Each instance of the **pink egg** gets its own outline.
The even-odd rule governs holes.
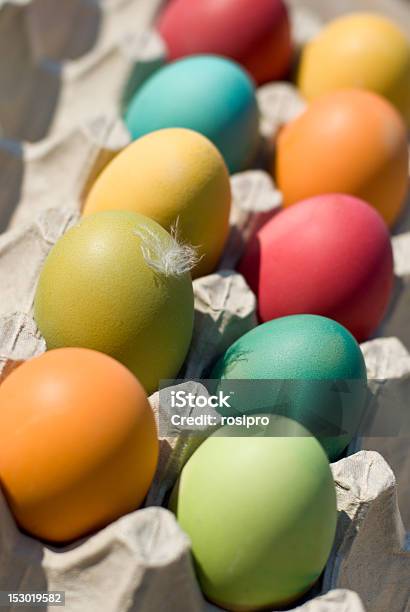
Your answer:
[[[252,238],[240,263],[239,269],[257,296],[260,320],[264,322],[283,316],[295,314],[314,314],[326,316],[341,323],[360,341],[368,339],[382,320],[388,304],[393,284],[393,261],[391,244],[388,229],[380,215],[367,203],[352,196],[332,194],[313,197],[282,211],[265,224]]]
[[[292,49],[289,18],[285,3],[281,0],[170,0],[158,21],[158,29],[167,44],[169,59],[173,60],[195,54],[217,54],[233,59],[244,66],[259,84],[268,81],[283,78],[289,70],[292,57]]]

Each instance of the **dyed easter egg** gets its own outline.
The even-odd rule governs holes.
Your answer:
[[[154,221],[136,213],[124,211],[103,211],[82,219],[79,223],[60,238],[47,257],[39,278],[35,299],[35,319],[49,349],[70,346],[77,346],[97,350],[112,356],[125,365],[134,373],[149,393],[157,389],[160,379],[168,379],[176,376],[186,356],[192,336],[193,318],[193,295],[192,282],[187,267],[191,255]]]
[[[239,265],[239,269],[257,296],[259,317],[262,322],[288,315],[308,313],[322,315],[334,319],[346,327],[360,342],[368,339],[376,329],[384,316],[393,287],[393,261],[391,243],[387,227],[378,213],[366,203],[354,197],[334,194],[313,197],[282,211],[265,224],[252,238]]]
[[[98,352],[77,348],[67,348],[49,352],[26,362],[13,372],[0,387],[0,474],[1,484],[17,522],[33,536],[56,542],[66,542],[102,527],[124,514],[137,509],[146,495],[153,478],[158,458],[158,444],[155,420],[143,388],[134,376],[122,365],[111,358]]]
[[[344,193],[356,196],[372,204],[391,227],[398,218],[403,207],[408,185],[408,152],[406,128],[402,119],[391,104],[373,93],[359,90],[346,90],[325,95],[312,103],[304,113],[283,128],[278,137],[275,173],[279,188],[283,193],[285,205],[289,205],[312,196],[329,193]]]
[[[231,173],[242,170],[254,159],[259,143],[258,110],[253,83],[243,69],[232,61],[216,56],[194,56],[177,61],[166,66],[159,70],[145,82],[132,99],[126,113],[126,124],[134,140],[160,128],[178,127],[191,129],[201,133],[214,143],[223,156]]]
[[[193,276],[202,276],[213,271],[220,257],[228,234],[231,197],[229,175],[222,157],[214,145],[199,133],[190,130],[173,128],[161,130],[148,134],[126,147],[103,171],[92,188],[85,205],[84,215],[98,211],[118,209],[135,211],[151,218],[168,230],[177,229],[177,234],[182,241],[198,247],[198,261]]]
[[[289,19],[285,3],[281,0],[260,0],[256,3],[252,0],[172,0],[161,14],[157,27],[167,45],[169,59],[174,60],[188,55],[211,53],[231,58],[245,67],[259,84],[284,77],[289,69],[292,56],[292,49]]]
[[[410,43],[404,33],[392,22],[383,16],[369,13],[357,13],[337,18],[327,26],[303,49],[298,76],[298,84],[304,96],[309,100],[333,90],[352,87],[358,87],[372,91],[386,98],[410,121]]]
[[[220,412],[227,416],[251,413],[272,413],[288,417],[300,423],[319,439],[331,460],[338,458],[356,432],[359,421],[362,416],[366,397],[366,367],[360,348],[353,336],[341,325],[328,318],[312,315],[295,315],[274,320],[256,327],[236,341],[222,356],[213,369],[211,379],[219,379],[222,392],[236,389],[232,381],[249,381],[247,385],[239,384],[237,393],[233,393],[230,399],[231,408]]]
[[[255,610],[281,607],[298,598],[312,586],[319,577],[328,559],[334,538],[337,514],[335,488],[326,456],[318,442],[294,422],[278,417],[277,433],[269,437],[237,437],[227,426],[206,439],[190,458],[184,467],[171,499],[171,505],[182,528],[191,539],[193,555],[201,588],[208,599],[227,610]]]

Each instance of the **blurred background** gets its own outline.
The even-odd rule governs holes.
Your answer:
[[[0,136],[5,139],[34,142],[44,139],[53,127],[53,118],[60,99],[64,73],[72,71],[80,64],[85,68],[84,63],[90,55],[94,56],[94,69],[96,53],[101,57],[115,44],[124,45],[128,37],[144,32],[162,6],[167,2],[163,0],[27,0],[0,1]],[[410,0],[287,0],[287,4],[293,7],[302,7],[326,22],[338,15],[356,10],[378,11],[393,18],[410,34]],[[96,96],[94,100],[81,100],[84,106],[92,105],[97,112],[100,102]],[[72,100],[74,106],[80,101]]]
[[[160,42],[145,41],[148,29],[167,0],[0,0],[0,231],[4,231],[9,224],[24,189],[25,159],[41,156],[41,143],[60,137],[73,127],[102,115],[119,115],[124,96],[132,94],[136,86],[134,75],[136,57],[143,52],[158,57]],[[293,27],[314,34],[323,22],[341,14],[359,10],[376,11],[391,17],[410,35],[410,0],[287,0],[291,13]],[[27,143],[39,143],[38,147],[27,147]],[[155,59],[150,70],[158,66]]]

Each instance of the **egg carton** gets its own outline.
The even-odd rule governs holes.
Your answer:
[[[129,141],[119,116],[122,106],[142,81],[164,61],[164,46],[155,34],[145,29],[161,3],[150,0],[100,2],[100,34],[94,45],[76,47],[69,35],[64,50],[38,34],[43,9],[50,18],[51,2],[7,2],[0,12],[0,30],[14,23],[8,40],[17,47],[16,56],[22,58],[22,74],[29,74],[24,110],[42,94],[42,103],[58,88],[58,105],[53,98],[36,133],[27,131],[17,109],[18,122],[4,122],[12,130],[8,136],[35,141],[47,134],[46,140],[31,143],[5,142],[0,148],[8,183],[2,195],[3,227],[8,222],[12,228],[0,237],[0,270],[2,289],[0,308],[0,381],[24,360],[43,352],[46,347],[32,319],[32,304],[38,272],[51,246],[77,219],[90,184],[117,151]],[[1,548],[8,552],[0,562],[1,589],[43,589],[66,590],[68,610],[164,610],[192,611],[217,609],[205,603],[196,584],[189,556],[189,543],[170,513],[159,507],[193,448],[182,431],[178,439],[161,440],[160,464],[146,503],[156,505],[128,515],[91,537],[68,549],[51,549],[17,531],[5,505]],[[339,463],[344,469],[334,473],[338,492],[353,491],[349,500],[338,494],[339,524],[335,547],[325,573],[323,585],[310,594],[314,598],[298,609],[315,611],[365,610],[355,590],[370,611],[404,611],[408,597],[409,554],[396,503],[395,485],[388,467],[377,454],[360,452]],[[256,170],[231,177],[234,200],[231,221],[232,230],[218,273],[195,281],[195,334],[183,373],[186,378],[200,378],[215,356],[256,324],[255,299],[242,277],[232,271],[250,233],[281,203],[281,196],[266,173]],[[408,375],[406,351],[397,339],[381,338],[363,346],[368,368],[376,367],[378,379],[387,378],[380,391],[385,406],[398,395],[404,403]],[[262,135],[272,134],[282,122],[290,119],[304,108],[295,90],[285,83],[259,89],[258,97],[262,112]],[[313,11],[292,1],[295,37],[300,45],[317,31],[322,22]],[[406,282],[395,249],[397,288]],[[404,315],[394,330],[401,339],[406,332],[408,323]],[[359,521],[373,506],[380,509],[373,512],[373,523]],[[65,17],[73,12],[72,0],[60,4]],[[74,13],[84,16],[86,0],[78,0]],[[350,451],[361,449],[367,441],[356,440]],[[380,549],[372,545],[382,526]],[[265,149],[257,163],[264,168]],[[49,72],[58,65],[58,79]],[[157,396],[150,398],[156,410]],[[397,307],[404,294],[398,293]],[[398,474],[404,466],[398,461]]]
[[[46,206],[55,194],[58,199],[53,205],[57,207],[78,196],[75,183],[77,174],[89,173],[87,164],[92,163],[92,150],[104,149],[116,151],[127,143],[128,135],[120,121],[115,129],[116,118],[120,117],[122,107],[140,84],[165,61],[165,48],[159,37],[147,27],[161,4],[161,0],[107,0],[98,4],[85,0],[77,0],[75,22],[83,22],[85,12],[93,5],[100,16],[98,41],[86,54],[74,60],[50,59],[54,30],[60,31],[67,27],[65,18],[74,11],[70,0],[58,4],[44,0],[33,0],[29,2],[4,3],[0,11],[0,37],[4,31],[8,62],[0,62],[0,91],[8,91],[4,102],[0,104],[0,181],[5,187],[0,200],[0,231],[13,224],[33,218],[38,206]],[[94,168],[97,173],[111,157],[107,156],[95,161]],[[73,51],[68,44],[66,55]],[[20,79],[13,78],[17,72]]]
[[[2,136],[9,139],[34,142],[56,134],[85,118],[117,110],[127,92],[127,87],[133,79],[134,70],[142,54],[147,61],[153,53],[156,58],[156,50],[148,29],[164,0],[61,0],[57,3],[52,0],[1,0],[0,5],[0,72],[0,90],[7,93],[0,100],[0,123]]]
[[[166,601],[166,612],[210,612],[220,610],[203,599],[195,577],[190,554],[190,543],[171,512],[161,507],[148,507],[125,516],[93,535],[65,548],[56,549],[21,533],[16,526],[4,498],[0,494],[0,587],[4,590],[21,591],[51,590],[65,592],[65,606],[71,612],[101,612],[136,611],[162,612]],[[409,602],[410,542],[406,539],[398,508],[394,475],[385,460],[375,451],[362,451],[331,465],[337,494],[338,519],[335,542],[321,584],[316,586],[310,594],[313,598],[293,609],[307,612],[405,612]]]
[[[162,439],[159,467],[147,499],[148,508],[127,515],[96,534],[67,548],[57,549],[46,546],[20,532],[16,527],[4,502],[0,507],[0,588],[18,590],[48,589],[66,591],[66,606],[70,611],[91,610],[137,610],[162,611],[165,600],[169,611],[192,612],[215,609],[204,602],[197,586],[189,556],[189,542],[170,512],[161,508],[183,465],[196,447],[182,432],[178,438]],[[336,487],[339,514],[335,545],[325,571],[322,585],[313,591],[313,600],[296,609],[318,611],[367,610],[378,612],[405,610],[410,593],[407,577],[410,570],[410,550],[398,509],[395,479],[389,466],[377,452],[361,451],[332,465]],[[195,281],[196,323],[196,341],[200,347],[205,340],[208,349],[204,356],[192,350],[186,366],[196,377],[206,368],[209,354],[217,354],[233,340],[255,326],[255,299],[240,276],[232,271],[208,276]],[[380,377],[387,373],[391,375],[380,390],[380,402],[389,403],[389,394],[400,395],[406,401],[410,357],[401,346],[400,372],[397,368],[398,340],[380,339],[362,345],[369,375]],[[2,362],[3,376],[27,357],[42,353],[45,345],[28,315],[18,317],[18,334],[13,333],[13,317],[5,317],[0,324],[1,343],[14,358]],[[154,411],[158,416],[158,393],[150,398]],[[390,356],[386,359],[386,350],[380,343],[390,344]],[[200,316],[212,312],[212,317]]]
[[[168,612],[194,612],[218,610],[203,600],[195,579],[191,561],[189,540],[179,527],[173,515],[164,508],[150,507],[127,515],[94,535],[79,542],[74,546],[58,549],[43,544],[21,533],[16,527],[4,498],[0,495],[0,586],[9,590],[48,590],[66,591],[66,609],[78,612],[84,610],[85,601],[89,612],[99,611],[138,610],[161,611],[166,600]],[[390,469],[379,454],[372,452],[362,452],[332,465],[337,492],[339,516],[335,544],[324,576],[322,589],[328,592],[294,609],[317,612],[328,612],[376,610],[405,610],[406,601],[397,592],[397,587],[406,580],[409,569],[410,558],[397,508],[394,478]],[[394,577],[394,581],[380,581],[387,567]],[[365,608],[353,587],[370,607]],[[368,584],[368,571],[372,577],[371,589]],[[375,529],[378,535],[375,542],[372,534]]]
[[[408,31],[410,28],[410,18],[409,13],[408,0],[311,0],[285,0],[293,8],[297,8],[301,7],[308,12],[309,15],[318,15],[324,21],[328,21],[349,12],[367,11],[380,13],[401,24],[401,27]]]
[[[80,610],[86,600],[88,610],[161,610],[165,600],[169,610],[188,611],[204,610],[206,605],[199,593],[189,560],[189,543],[166,510],[159,511],[185,462],[199,442],[182,431],[178,437],[161,439],[159,466],[146,502],[158,512],[149,514],[145,508],[125,517],[68,550],[51,549],[20,533],[9,519],[7,523],[13,534],[13,554],[37,567],[23,570],[24,580],[33,575],[32,582],[15,583],[6,571],[3,586],[16,584],[16,589],[40,588],[37,576],[45,574],[49,589],[66,590],[68,610]],[[370,611],[403,610],[403,601],[410,596],[410,588],[404,577],[410,570],[410,552],[405,541],[405,534],[397,506],[396,487],[390,468],[377,453],[359,452],[332,466],[338,493],[339,525],[334,552],[327,566],[322,584],[323,597],[318,596],[320,589],[311,594],[315,597],[300,609],[322,610],[365,609],[351,590],[357,592]],[[12,229],[0,238],[0,260],[6,287],[10,288],[8,307],[25,310],[0,318],[0,377],[5,377],[24,360],[45,351],[45,343],[38,332],[31,315],[36,279],[44,258],[53,244],[78,218],[78,211],[54,208],[42,215],[33,224]],[[200,379],[217,356],[233,342],[256,325],[256,300],[241,275],[230,270],[221,271],[194,281],[195,305],[195,322],[193,343],[182,373],[185,378]],[[398,401],[406,408],[410,379],[410,356],[398,339],[381,338],[362,345],[369,376],[379,387],[374,392],[381,410]],[[223,259],[234,264],[237,256],[237,238],[243,228],[255,224],[258,216],[278,207],[278,195],[268,175],[260,171],[250,171],[232,178],[234,197],[231,238],[235,240],[235,249],[228,246]],[[113,576],[113,567],[121,568],[135,550],[146,546],[144,538],[151,534],[150,528],[157,534],[166,534],[162,543],[155,538],[151,549],[144,548],[144,557],[137,556],[127,568],[135,578],[116,583],[115,590],[105,574]],[[377,509],[373,515],[374,526],[363,527],[362,512],[373,505]],[[155,414],[159,417],[158,393],[150,398]],[[21,279],[20,294],[12,297],[14,279]],[[15,574],[13,559],[8,559],[0,568],[9,568]],[[117,552],[118,531],[124,551]],[[345,513],[355,524],[347,529]],[[30,546],[43,551],[42,555],[29,552]],[[160,550],[161,571],[147,571],[157,567]],[[178,577],[176,590],[170,575]],[[366,581],[368,576],[377,577],[375,583]],[[357,501],[344,497],[347,490]],[[163,552],[163,546],[170,547],[169,554]],[[378,491],[369,493],[364,486]],[[174,537],[168,536],[172,525]],[[30,266],[33,274],[24,273]],[[358,540],[362,529],[366,535]],[[144,540],[135,541],[136,534]],[[397,582],[392,587],[392,575]],[[384,540],[379,541],[381,529]]]

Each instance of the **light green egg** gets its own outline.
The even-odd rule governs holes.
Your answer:
[[[266,437],[236,437],[238,429],[223,428],[203,442],[187,462],[172,495],[170,505],[183,529],[191,539],[193,556],[200,584],[207,598],[228,610],[254,610],[285,605],[297,599],[317,581],[328,559],[334,539],[337,515],[335,488],[326,455],[318,441],[297,423],[283,417],[273,417],[273,435]]]

